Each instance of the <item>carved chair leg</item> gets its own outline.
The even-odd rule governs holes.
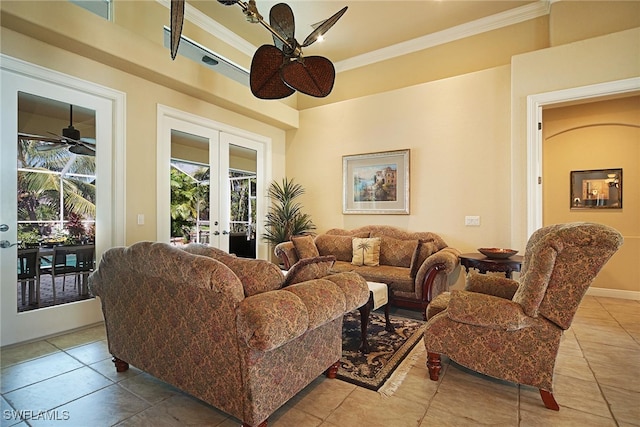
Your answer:
[[[111,361],[115,364],[116,370],[118,372],[124,372],[128,370],[130,365],[126,362],[114,356]]]
[[[326,371],[326,374],[327,378],[334,379],[335,379],[337,375],[338,369],[340,365],[339,361],[337,361],[329,367]]]
[[[556,401],[553,395],[550,391],[539,389],[541,397],[546,408],[557,411],[559,411],[559,406]]]
[[[439,373],[441,369],[441,354],[437,353],[428,352],[427,359],[427,365],[429,372],[430,379],[434,381],[438,381],[439,377]]]

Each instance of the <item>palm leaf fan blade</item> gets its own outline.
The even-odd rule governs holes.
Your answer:
[[[295,90],[286,85],[282,80],[279,72],[285,57],[282,52],[274,46],[268,45],[262,45],[256,52],[252,60],[250,71],[250,87],[253,94],[257,97],[263,99],[280,99],[293,94]]]
[[[294,89],[305,94],[316,97],[325,97],[331,93],[335,79],[335,69],[332,63],[328,59],[318,56],[311,56],[299,61],[293,61],[283,66],[280,71],[282,80],[289,86]]]
[[[294,40],[295,34],[295,23],[293,11],[291,9],[286,3],[280,3],[275,5],[270,9],[269,20],[270,26],[282,37],[287,40]],[[279,49],[285,51],[285,45],[277,36],[273,35],[274,44]],[[288,46],[292,49],[296,46]]]
[[[323,22],[303,41],[302,47],[306,47],[312,44],[319,39],[318,37],[326,33],[342,16],[346,11],[348,7],[346,6]]]
[[[184,16],[185,0],[171,0],[171,57],[173,61],[176,57],[180,41],[182,31]]]

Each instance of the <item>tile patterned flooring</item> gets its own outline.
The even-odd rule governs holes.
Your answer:
[[[444,359],[440,382],[430,382],[425,364],[424,347],[420,342],[414,350],[422,353],[398,390],[390,397],[337,380],[330,380],[321,376],[269,418],[269,425],[275,427],[337,426],[344,427],[365,425],[369,427],[444,426],[473,426],[483,424],[510,426],[640,426],[640,301],[595,297],[585,297],[572,326],[563,337],[555,374],[555,396],[561,408],[559,412],[545,409],[536,389],[495,380],[469,371]],[[87,329],[31,343],[1,349],[2,426],[50,425],[73,426],[238,426],[237,420],[134,368],[117,375],[108,352],[104,327],[99,325]],[[18,410],[31,419],[24,422],[14,417]],[[47,417],[41,414],[45,410],[52,410]]]

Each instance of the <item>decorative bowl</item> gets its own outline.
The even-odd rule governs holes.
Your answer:
[[[479,248],[478,251],[484,255],[489,258],[496,259],[507,259],[514,255],[519,251],[511,249],[493,248]]]

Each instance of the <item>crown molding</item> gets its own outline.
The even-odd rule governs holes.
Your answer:
[[[336,72],[346,71],[415,52],[476,35],[547,15],[551,9],[549,0],[544,0],[470,22],[400,43],[334,63]]]
[[[559,0],[542,0],[510,10],[434,33],[346,59],[333,63],[337,73],[361,67],[390,59],[476,35],[547,15],[550,11],[552,3]],[[185,2],[185,19],[250,57],[254,54],[257,47],[247,41],[231,31],[215,20]],[[155,0],[166,7],[170,9],[170,0]]]

